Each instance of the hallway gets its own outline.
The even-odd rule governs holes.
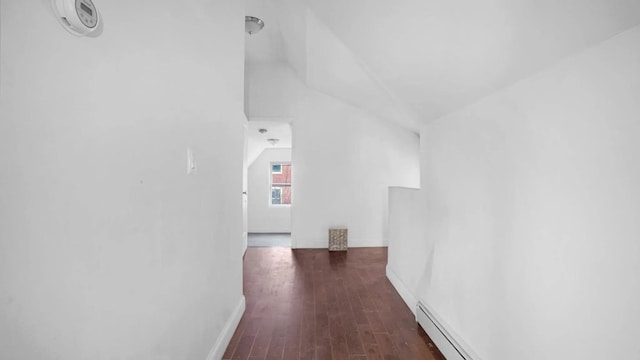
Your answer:
[[[330,253],[326,250],[292,250],[283,248],[248,248],[244,262],[244,292],[246,297],[247,309],[222,359],[444,359],[416,323],[412,314],[386,278],[387,248],[351,248],[348,253]]]

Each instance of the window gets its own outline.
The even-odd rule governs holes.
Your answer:
[[[282,204],[282,188],[278,187],[272,187],[272,196],[271,194],[272,200],[272,204]]]
[[[287,206],[291,204],[291,164],[287,163],[271,163],[270,186],[271,191],[270,200],[270,205],[281,206],[279,205]]]

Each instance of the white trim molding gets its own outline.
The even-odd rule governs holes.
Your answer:
[[[442,321],[440,317],[428,306],[424,302],[419,300],[394,271],[387,265],[386,270],[387,277],[408,307],[414,314],[418,323],[424,330],[447,360],[481,360],[463,340],[452,331],[448,325]]]
[[[412,312],[413,312],[414,316],[416,315],[416,309],[418,302],[416,298],[392,269],[387,264],[386,269],[386,275],[388,279]]]
[[[348,238],[348,248],[373,247],[387,247],[386,242],[382,239],[356,239]],[[293,248],[306,249],[328,249],[328,238],[321,239],[307,240],[303,241],[299,240]],[[293,243],[294,236],[292,233],[292,247]]]
[[[416,312],[418,323],[425,331],[446,359],[451,360],[480,360],[480,359],[460,337],[451,330],[448,325],[441,320],[439,316],[432,311],[424,302],[418,301],[416,308]]]
[[[245,311],[246,305],[245,298],[243,295],[225,324],[215,344],[208,355],[206,360],[220,360],[223,356],[240,321]]]

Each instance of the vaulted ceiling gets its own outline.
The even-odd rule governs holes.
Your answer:
[[[596,44],[640,23],[640,0],[349,0],[248,0],[247,14],[262,17],[266,22],[265,32],[247,38],[247,66],[276,61],[286,62],[308,86],[342,99],[378,116],[413,130],[448,113],[479,100],[564,58]]]
[[[265,149],[278,148],[276,149],[288,148],[292,148],[292,140],[291,127],[289,123],[280,121],[272,121],[261,119],[258,120],[250,121],[247,130],[247,163],[249,167],[260,155]],[[268,139],[277,139],[277,143],[272,143],[268,142]],[[267,131],[260,132],[260,128]]]

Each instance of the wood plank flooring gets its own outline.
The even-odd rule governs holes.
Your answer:
[[[445,360],[422,329],[416,324],[414,316],[397,293],[386,277],[387,248],[354,248],[346,252],[329,252],[325,250],[294,250],[282,248],[248,248],[244,262],[244,291],[247,303],[246,311],[222,359],[312,359],[323,360],[388,359],[409,360],[414,359]]]

